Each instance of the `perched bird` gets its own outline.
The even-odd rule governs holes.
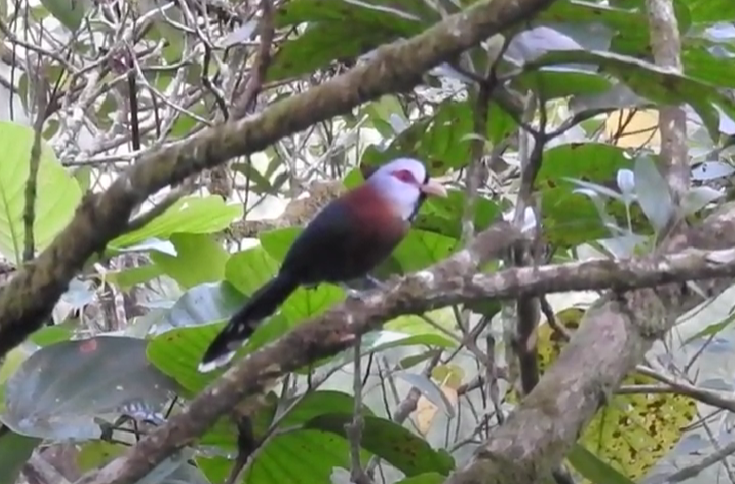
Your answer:
[[[333,200],[320,211],[295,240],[289,249],[277,275],[254,293],[241,309],[232,316],[228,324],[214,339],[205,352],[199,367],[199,372],[207,372],[228,363],[244,340],[250,336],[262,320],[270,316],[299,286],[314,287],[324,282],[340,284],[361,278],[372,280],[368,273],[391,255],[394,249],[408,232],[410,224],[427,196],[446,196],[445,187],[430,178],[423,163],[413,158],[397,158],[375,170],[363,184]]]

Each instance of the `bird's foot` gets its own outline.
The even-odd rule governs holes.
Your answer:
[[[370,275],[366,275],[365,278],[372,287],[371,289],[375,289],[384,290],[388,288],[388,284]]]
[[[345,291],[348,299],[358,300],[364,302],[368,299],[372,291],[370,290],[357,290],[346,286],[342,286]]]

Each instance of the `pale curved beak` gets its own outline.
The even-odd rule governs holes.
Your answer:
[[[446,197],[447,193],[446,188],[438,181],[433,179],[429,179],[425,184],[419,186],[420,190],[424,193],[430,196]]]

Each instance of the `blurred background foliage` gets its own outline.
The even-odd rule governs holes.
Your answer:
[[[381,98],[279,142],[256,156],[235,160],[198,178],[155,220],[114,240],[75,280],[56,308],[51,323],[9,354],[1,369],[0,484],[24,480],[35,449],[69,480],[110,461],[218,376],[195,371],[201,354],[228,317],[276,271],[291,241],[317,209],[396,154],[420,157],[451,188],[448,198],[425,203],[413,230],[376,274],[385,279],[439,262],[460,248],[466,221],[478,232],[513,209],[519,184],[519,164],[529,149],[520,124],[529,123],[549,133],[536,186],[549,262],[596,257],[625,257],[651,249],[666,197],[650,167],[660,141],[656,105],[686,104],[693,182],[683,216],[696,220],[731,195],[735,128],[735,3],[730,0],[678,0],[674,4],[682,41],[683,76],[651,65],[649,24],[644,0],[557,1],[521,30],[492,39],[426,74],[419,88]],[[47,98],[33,231],[37,250],[42,251],[71,218],[85,191],[102,191],[133,158],[131,153],[188,136],[231,115],[222,109],[240,95],[262,55],[267,18],[258,2],[153,2],[42,0],[38,3],[0,1],[3,27],[0,188],[0,273],[6,279],[22,261],[24,242],[24,194],[40,93]],[[504,339],[505,314],[496,300],[395,319],[364,339],[363,431],[362,460],[377,482],[432,484],[466,462],[480,441],[517,402],[512,378],[499,379],[499,408],[490,401],[479,351],[494,355],[499,368],[514,358]],[[197,443],[166,460],[146,482],[323,483],[349,482],[349,453],[344,428],[353,411],[351,355],[345,353],[291,375],[262,397],[247,426],[238,410],[224,418]],[[384,43],[414,35],[472,1],[285,0],[272,3],[270,58],[251,110],[255,111],[346,71]],[[645,375],[634,373],[588,427],[568,461],[579,482],[626,483],[665,473],[731,442],[730,417]],[[650,356],[667,374],[713,391],[733,392],[729,291],[680,325]],[[238,353],[244,356],[345,298],[341,288],[325,285],[313,290],[298,290]],[[539,333],[539,365],[546,369],[597,294],[577,293],[552,296]],[[463,320],[483,326],[472,349],[464,345]],[[726,459],[697,478],[705,483],[732,472]],[[415,411],[397,418],[396,410],[415,390],[419,396]],[[473,211],[466,211],[469,171],[479,186]],[[239,477],[236,463],[253,440],[260,443]],[[475,80],[494,81],[494,95],[484,100]],[[143,209],[163,203],[164,192]]]

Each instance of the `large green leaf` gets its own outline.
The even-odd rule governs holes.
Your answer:
[[[263,285],[267,282],[277,273],[278,267],[278,262],[261,246],[257,246],[250,249],[233,254],[226,264],[225,275],[226,279],[235,287],[244,294],[252,294]]]
[[[176,257],[153,250],[150,255],[152,260],[166,274],[171,277],[183,288],[190,288],[202,283],[219,281],[224,278],[226,265],[230,256],[220,243],[216,241],[208,234],[184,233],[173,233],[169,239],[176,249]]]
[[[134,286],[145,283],[153,279],[162,275],[163,271],[161,267],[155,264],[148,264],[107,273],[106,278],[124,291],[128,291]]]
[[[428,472],[437,472],[446,476],[454,467],[453,459],[447,452],[442,450],[436,451],[422,438],[412,433],[404,427],[390,420],[372,416],[364,416],[364,426],[361,443],[362,448],[384,459],[400,470],[407,476],[414,476]],[[353,416],[349,413],[331,413],[317,416],[307,422],[305,427],[323,430],[345,437],[345,424],[351,423]]]
[[[592,482],[600,482],[595,477],[610,475],[610,483],[622,482],[615,479],[617,474],[608,473],[606,468],[611,467],[621,474],[637,481],[649,474],[659,461],[669,453],[696,416],[696,402],[687,396],[668,393],[632,393],[613,395],[599,411],[580,435],[579,442],[585,449],[575,448],[570,456],[575,467]],[[539,369],[543,372],[554,363],[562,351],[565,343],[555,336],[555,330],[544,324],[538,330]],[[578,328],[584,312],[574,307],[557,313],[557,322],[570,332]],[[653,384],[653,378],[634,373],[624,380],[622,384],[641,386]]]
[[[305,32],[293,40],[288,41],[281,47],[268,71],[268,80],[275,80],[302,75],[327,66],[333,60],[353,58],[381,45],[402,36],[409,37],[423,30],[424,26],[423,22],[389,6],[374,7],[371,3],[378,4],[383,2],[325,2],[317,0],[295,0],[285,4],[278,12],[276,19],[277,26],[281,27],[309,22]],[[333,40],[340,39],[339,43]]]
[[[160,412],[177,387],[167,378],[149,364],[145,357],[146,340],[117,336],[99,336],[84,340],[64,341],[42,348],[25,361],[8,381],[5,394],[6,410],[0,418],[4,423],[20,434],[59,441],[95,439],[101,437],[100,417],[142,410],[148,413]]]
[[[34,450],[42,441],[41,439],[16,434],[5,427],[0,426],[0,483],[6,483],[10,484],[16,482],[21,472],[23,466],[31,456]]]
[[[161,215],[139,229],[122,235],[110,242],[109,247],[113,249],[121,249],[152,238],[167,239],[174,233],[182,233],[205,234],[220,231],[228,227],[234,221],[242,217],[243,209],[241,205],[233,204],[228,204],[219,196],[213,195],[206,197],[191,196],[183,198],[171,206]]]
[[[197,367],[205,350],[209,344],[224,326],[225,322],[215,324],[206,324],[199,326],[181,327],[169,330],[153,338],[149,343],[147,350],[147,355],[150,362],[163,373],[174,379],[177,383],[190,392],[190,396],[201,390],[225,369],[207,373],[200,373]],[[290,327],[285,317],[276,314],[259,326],[235,356],[235,360],[284,334]]]
[[[386,276],[394,272],[410,272],[425,268],[443,259],[453,251],[457,243],[457,238],[426,230],[412,229],[395,249],[388,262],[375,273],[380,276]],[[324,284],[317,289],[298,289],[284,305],[282,311],[290,317],[299,317],[312,316],[321,312],[327,307],[343,298],[343,291],[337,287]],[[302,229],[291,227],[262,233],[260,238],[263,249],[276,260],[282,260],[293,242]],[[451,211],[455,207],[459,208],[460,200],[459,204],[431,206],[427,203],[422,211],[424,220],[431,220],[439,230],[445,222],[453,224],[460,215]],[[245,267],[232,275],[233,279],[239,277],[257,277],[258,266],[273,269],[274,263],[270,261],[262,262],[263,254],[255,251],[252,255],[241,256],[254,269],[246,273]],[[494,211],[494,205],[480,203],[483,209],[476,218],[480,223],[479,229],[489,225],[489,213]]]
[[[735,21],[735,4],[729,0],[681,0],[681,2],[675,2],[684,4],[688,7],[691,13],[691,18],[694,23],[707,23]]]
[[[280,434],[268,441],[245,473],[242,482],[249,484],[284,484],[329,483],[333,467],[349,468],[349,445],[344,438],[329,432],[312,429],[300,429]],[[220,457],[209,458],[200,457],[196,461],[210,482],[225,482],[233,461]]]
[[[354,399],[352,395],[344,392],[333,390],[317,390],[309,393],[285,416],[281,422],[282,427],[288,427],[294,425],[303,424],[320,415],[331,413],[349,413],[353,411],[354,407]],[[373,415],[372,411],[367,407],[363,405],[363,411],[365,415]]]
[[[346,393],[330,390],[321,390],[306,395],[280,422],[281,428],[290,430],[277,436],[268,442],[254,461],[244,481],[251,484],[276,482],[280,483],[329,482],[328,477],[333,467],[346,467],[349,461],[348,443],[344,436],[344,424],[351,420],[354,403],[353,397]],[[412,434],[406,429],[390,421],[374,417],[371,411],[364,407],[365,425],[363,436],[363,463],[371,452],[379,455],[408,475],[434,471],[446,475],[453,467],[452,459],[444,451],[435,451],[419,437]],[[223,458],[199,458],[198,462],[211,482],[221,482],[230,469],[231,461]],[[295,466],[283,465],[283,462],[296,462]]]
[[[624,168],[632,169],[633,165],[632,160],[626,154],[625,150],[616,146],[600,143],[572,143],[558,145],[544,152],[542,164],[537,177],[537,185],[538,189],[551,188],[560,184],[566,184],[572,189],[577,188],[562,178],[577,178],[597,183],[611,182],[615,180],[618,170]]]
[[[634,484],[634,481],[626,477],[619,471],[602,460],[584,447],[583,445],[575,444],[567,457],[575,469],[579,473],[590,482],[602,484]]]
[[[363,26],[340,22],[321,22],[310,25],[304,33],[294,40],[286,42],[275,57],[272,66],[268,71],[268,80],[273,81],[302,75],[328,66],[331,61],[344,58],[353,58],[396,38],[396,34],[373,26]],[[333,42],[337,38],[342,40],[339,42]]]
[[[366,0],[358,2],[325,2],[321,0],[291,0],[279,9],[276,24],[279,28],[304,22],[320,21],[345,22],[351,24],[389,24],[386,28],[406,29],[405,34],[410,35],[421,30],[420,17],[432,22],[440,18],[436,11],[427,8],[423,0],[404,0],[399,3],[389,0]]]
[[[31,128],[11,122],[3,121],[0,124],[0,143],[5,153],[0,161],[0,254],[17,263],[21,261],[25,239],[23,216],[25,205],[25,190],[29,175],[30,154],[35,134]],[[81,198],[81,191],[75,179],[67,173],[58,162],[53,151],[46,143],[42,143],[42,148],[37,177],[34,223],[33,227],[35,247],[37,251],[44,250],[57,233],[70,221]]]
[[[591,95],[604,93],[612,87],[612,81],[594,72],[573,69],[566,67],[562,69],[551,68],[533,72],[524,72],[514,79],[514,85],[524,90],[532,90],[542,93],[544,99],[548,100],[560,97],[586,94]]]
[[[703,47],[692,47],[682,51],[682,60],[685,72],[690,76],[716,85],[720,87],[735,88],[735,60],[731,58],[716,57]]]
[[[66,27],[74,33],[79,28],[88,8],[91,3],[89,0],[40,0],[42,5],[58,20]]]
[[[378,166],[398,156],[414,156],[429,163],[429,171],[433,174],[444,174],[448,168],[461,168],[465,166],[470,158],[471,138],[467,136],[473,132],[473,113],[472,106],[469,101],[446,101],[441,104],[432,115],[424,117],[414,122],[404,130],[392,141],[387,149],[382,150],[375,146],[369,146],[362,155],[361,162],[370,166]],[[478,133],[482,136],[486,133]]]
[[[446,198],[433,198],[426,201],[417,216],[413,225],[415,229],[432,232],[448,237],[458,239],[462,233],[462,219],[465,203],[465,195],[463,191],[450,189]],[[475,212],[474,223],[476,231],[485,230],[500,214],[501,210],[498,204],[493,201],[483,197],[479,197],[475,205]]]
[[[557,64],[580,63],[598,65],[601,70],[616,77],[639,95],[659,104],[667,105],[690,104],[701,118],[713,140],[719,140],[719,116],[713,104],[718,106],[731,116],[735,113],[735,103],[714,86],[698,79],[666,70],[644,61],[631,57],[608,52],[576,50],[578,51],[556,51],[548,53],[526,66],[536,68]]]
[[[600,184],[614,184],[618,170],[622,168],[632,168],[633,163],[622,148],[600,143],[575,143],[559,145],[544,152],[544,161],[538,175],[536,185],[541,195],[542,209],[547,236],[552,243],[565,247],[569,247],[610,234],[603,225],[593,203],[585,196],[574,192],[577,187],[564,178],[576,178]]]
[[[539,13],[540,19],[556,22],[601,22],[617,31],[637,30],[647,32],[649,27],[645,13],[621,8],[617,8],[586,1],[572,0],[561,2],[555,2],[548,8]]]
[[[423,269],[445,258],[452,253],[458,242],[456,238],[446,236],[431,232],[413,229],[409,231],[407,235],[394,251],[392,256],[400,265],[402,270],[407,273]]]

